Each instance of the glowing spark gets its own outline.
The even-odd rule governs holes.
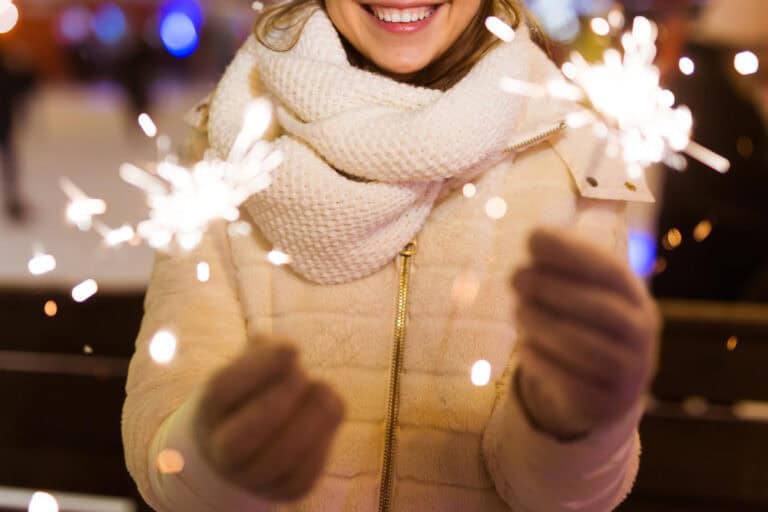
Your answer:
[[[98,292],[98,285],[96,281],[92,279],[88,279],[77,285],[73,288],[71,293],[72,297],[76,302],[81,303],[86,301]]]
[[[515,36],[514,29],[505,22],[499,18],[494,16],[491,16],[485,19],[485,27],[498,38],[505,42],[510,42],[514,40]]]
[[[507,78],[501,80],[501,87],[510,93],[536,97],[546,97],[575,103],[582,108],[566,116],[566,123],[573,128],[592,125],[597,135],[605,140],[606,153],[621,157],[625,162],[628,174],[635,180],[646,167],[673,160],[673,155],[684,153],[723,173],[731,167],[729,161],[690,140],[694,118],[686,106],[675,106],[674,94],[660,87],[660,71],[653,63],[656,56],[657,27],[646,18],[638,17],[633,22],[632,30],[622,36],[623,53],[613,48],[606,50],[600,63],[590,64],[581,54],[573,53],[570,60],[562,66],[563,78],[553,80],[544,85],[533,84]],[[596,33],[610,32],[611,23],[602,18],[595,18],[592,23]],[[681,69],[688,65],[681,62]]]
[[[495,197],[490,199],[486,202],[485,209],[487,216],[494,220],[498,220],[502,218],[506,215],[507,211],[507,203],[501,197]]]
[[[492,368],[489,362],[485,360],[480,360],[475,362],[471,371],[471,380],[474,385],[478,387],[486,386],[490,381]]]
[[[726,346],[727,346],[727,350],[732,352],[733,351],[737,348],[738,342],[738,338],[735,336],[731,336],[728,340]]]
[[[471,183],[466,183],[468,184],[465,184],[462,190],[463,195],[467,198],[474,198],[477,192],[477,189],[475,185]]]
[[[141,113],[138,118],[138,122],[141,128],[147,137],[152,138],[157,137],[158,130],[156,125],[151,117],[145,113]]]
[[[28,505],[28,512],[59,512],[59,506],[57,501],[54,496],[46,492],[37,491],[33,494]]]
[[[196,268],[197,277],[198,281],[203,282],[209,282],[211,273],[210,270],[210,265],[205,262],[199,262]]]
[[[757,73],[759,70],[759,60],[756,54],[750,51],[742,51],[735,55],[734,62],[734,66],[737,72],[742,75],[751,75]]]
[[[56,269],[56,262],[55,257],[49,254],[37,253],[28,261],[28,269],[31,274],[36,276],[46,274]]]
[[[267,257],[268,261],[274,265],[279,266],[285,265],[290,263],[290,257],[286,254],[281,251],[277,250],[273,250],[268,253]]]
[[[185,459],[179,451],[171,449],[165,449],[158,454],[157,461],[157,467],[160,472],[164,474],[177,474],[181,472],[185,465]]]
[[[189,250],[197,246],[211,222],[222,219],[231,223],[240,220],[240,207],[245,200],[269,186],[271,172],[282,163],[282,155],[261,138],[271,123],[273,106],[265,98],[253,102],[246,110],[243,126],[226,160],[218,158],[211,152],[207,153],[205,159],[190,168],[181,165],[173,154],[158,162],[154,173],[129,163],[121,165],[119,174],[124,181],[142,190],[145,194],[149,213],[148,218],[134,226],[124,226],[116,231],[97,224],[97,229],[109,247],[141,239],[155,249],[170,250],[173,243],[182,249]],[[62,186],[72,202],[68,209],[68,218],[82,229],[90,229],[93,225],[93,216],[103,213],[106,208],[103,201],[90,199],[68,180],[62,180]],[[151,120],[147,115],[142,126],[149,135],[155,131],[150,124]]]
[[[136,234],[133,228],[129,225],[125,225],[115,230],[106,229],[102,234],[102,235],[107,246],[112,247],[116,247],[129,242],[134,238]]]
[[[731,164],[729,160],[701,145],[693,141],[689,141],[688,145],[685,150],[686,154],[697,160],[718,172],[725,173],[730,170]]]
[[[93,348],[89,345],[87,344],[83,346],[83,353],[87,355],[89,355],[93,354]]]
[[[49,317],[55,317],[58,311],[58,306],[56,302],[52,300],[50,300],[45,303],[44,308],[44,313]]]
[[[163,330],[156,333],[151,340],[149,348],[150,355],[155,362],[159,364],[166,364],[173,360],[176,352],[177,341],[176,337],[168,331]]]
[[[19,11],[16,5],[8,0],[0,0],[0,34],[4,34],[9,32],[15,28],[19,20]]]
[[[693,75],[696,69],[694,61],[688,57],[682,57],[679,61],[679,68],[682,73],[687,76]]]
[[[60,180],[60,187],[68,197],[71,200],[66,209],[66,216],[68,221],[76,226],[83,231],[91,229],[93,222],[93,217],[106,213],[106,203],[102,200],[89,197],[70,180],[64,176]]]
[[[708,220],[702,220],[694,229],[694,238],[697,242],[701,242],[707,239],[710,235],[712,233],[713,227],[712,223]]]
[[[610,33],[611,27],[609,23],[605,18],[597,17],[592,19],[590,24],[592,31],[596,34],[600,36],[606,36]]]

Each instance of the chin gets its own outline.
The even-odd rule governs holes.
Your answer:
[[[416,73],[424,69],[430,64],[432,60],[430,57],[426,57],[403,59],[392,59],[391,57],[384,59],[373,59],[375,64],[384,71],[393,75],[408,75]]]

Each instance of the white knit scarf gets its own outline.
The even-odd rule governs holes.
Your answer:
[[[234,60],[217,91],[219,108],[212,108],[209,128],[213,147],[224,153],[238,133],[232,120],[242,116],[242,105],[228,98],[245,95],[254,71],[279,105],[278,118],[285,133],[275,144],[284,153],[284,163],[274,172],[272,186],[248,200],[246,207],[256,225],[270,242],[290,256],[293,269],[308,280],[323,284],[345,283],[371,274],[388,264],[421,229],[445,183],[468,180],[505,157],[510,141],[521,131],[530,101],[499,89],[501,76],[530,80],[530,66],[548,62],[522,29],[514,42],[497,47],[484,57],[463,80],[446,92],[412,86],[351,66],[336,30],[322,9],[311,17],[294,49],[286,52],[272,51],[251,38]]]

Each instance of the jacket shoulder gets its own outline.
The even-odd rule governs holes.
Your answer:
[[[617,155],[611,155],[607,150],[605,141],[595,136],[591,128],[587,126],[582,128],[569,128],[555,138],[549,140],[548,144],[567,169],[580,195],[587,198],[651,203],[655,200],[643,176],[635,178],[629,176],[624,161]]]

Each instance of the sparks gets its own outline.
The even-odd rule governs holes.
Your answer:
[[[75,286],[72,290],[71,294],[73,299],[74,300],[79,303],[85,302],[86,301],[93,296],[98,292],[98,285],[96,281],[92,279],[88,279]]]
[[[158,130],[156,125],[151,117],[147,113],[143,113],[139,115],[138,120],[139,125],[147,137],[151,138],[155,138],[158,134]]]
[[[135,226],[129,225],[113,230],[95,221],[94,217],[106,212],[106,203],[89,197],[65,177],[61,181],[62,188],[70,200],[67,210],[67,218],[82,230],[88,230],[95,227],[107,246],[114,247],[127,242],[144,241],[154,249],[169,251],[175,246],[185,250],[194,249],[200,242],[210,223],[220,219],[233,223],[240,219],[240,207],[248,198],[269,186],[271,172],[282,163],[282,155],[268,142],[261,140],[272,119],[272,104],[265,98],[253,102],[246,110],[243,126],[226,160],[216,157],[210,150],[203,160],[190,167],[182,166],[175,155],[170,154],[156,164],[156,169],[152,172],[130,163],[122,164],[119,173],[122,180],[144,192],[149,211],[148,218],[139,222]],[[156,128],[149,115],[141,114],[139,122],[149,137],[156,135]]]
[[[37,276],[45,274],[55,270],[56,266],[56,258],[52,255],[38,252],[28,261],[28,269],[31,274]]]
[[[514,40],[515,36],[514,29],[498,17],[491,16],[486,19],[485,25],[487,29],[504,42],[510,42]]]
[[[32,494],[28,507],[28,512],[59,512],[59,504],[54,496],[46,492],[39,491]]]
[[[478,387],[486,386],[490,381],[492,368],[490,363],[485,360],[480,360],[475,362],[471,370],[471,380],[474,385]]]
[[[157,364],[167,364],[172,361],[176,354],[177,340],[175,335],[168,331],[163,330],[156,333],[151,340],[149,347],[150,356]]]
[[[566,123],[573,128],[591,125],[598,137],[605,139],[606,150],[621,156],[631,177],[638,177],[644,169],[661,162],[676,161],[675,157],[683,153],[722,173],[730,170],[730,161],[690,140],[694,119],[691,112],[686,106],[675,106],[675,94],[660,87],[660,71],[653,63],[657,53],[656,42],[658,31],[656,25],[646,18],[640,17],[634,19],[632,30],[624,34],[621,40],[624,53],[612,48],[606,51],[601,62],[590,64],[581,54],[573,53],[570,60],[562,66],[563,77],[542,85],[504,78],[499,85],[507,92],[534,97],[544,97],[576,103],[581,108],[567,117]],[[602,33],[609,24],[602,19],[594,23],[596,32]],[[692,62],[681,61],[681,70],[690,71]]]
[[[93,224],[93,217],[106,213],[106,202],[100,199],[91,198],[75,185],[72,181],[63,176],[60,180],[60,187],[68,197],[71,200],[66,209],[66,217],[68,221],[76,226],[82,231],[86,231],[92,228]]]
[[[209,282],[211,274],[210,265],[206,262],[201,262],[197,264],[196,271],[198,281],[203,282]]]

